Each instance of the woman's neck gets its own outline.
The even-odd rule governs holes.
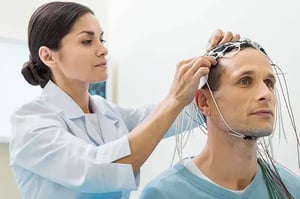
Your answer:
[[[88,88],[89,84],[88,83],[68,82],[69,83],[63,82],[56,82],[57,85],[66,93],[70,96],[81,109],[84,113],[90,113],[92,112],[90,108],[89,101],[89,95]]]

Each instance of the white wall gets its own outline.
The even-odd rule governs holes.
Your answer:
[[[300,50],[300,43],[298,38],[300,34],[299,21],[300,17],[298,1],[288,0],[284,1],[258,0],[229,0],[225,1],[219,0],[202,1],[198,0],[188,0],[184,1],[178,0],[153,0],[149,1],[129,0],[123,1],[109,0],[109,14],[110,52],[118,62],[118,83],[119,104],[129,106],[146,103],[156,102],[164,97],[168,90],[172,80],[176,64],[179,60],[203,54],[209,36],[215,29],[220,28],[224,30],[229,30],[260,42],[275,62],[287,72],[287,78],[295,119],[299,124],[300,110],[298,102],[300,99],[298,77],[300,70],[297,63]],[[131,196],[137,198],[144,185],[155,176],[170,165],[174,148],[174,138],[170,138],[161,142],[158,147],[142,168],[142,177],[140,189]],[[291,137],[292,131],[286,128],[289,138],[289,144],[280,144],[274,142],[276,159],[298,173],[295,142]],[[197,132],[195,137],[191,139],[185,151],[186,155],[197,154],[203,146],[206,137]]]
[[[109,35],[107,44],[109,48],[111,57],[118,69],[114,72],[115,92],[119,104],[126,106],[133,106],[148,103],[156,102],[164,97],[167,92],[172,81],[176,63],[183,59],[203,54],[208,37],[216,28],[238,32],[243,36],[248,37],[261,43],[269,53],[275,62],[287,72],[287,77],[294,113],[298,123],[300,116],[300,107],[296,102],[300,101],[299,86],[297,80],[299,72],[298,61],[296,52],[300,52],[298,20],[300,16],[298,2],[291,0],[282,1],[260,0],[247,0],[243,1],[233,0],[222,1],[218,0],[203,1],[199,0],[154,0],[148,1],[128,0],[124,1],[114,0],[80,0],[85,4],[91,7],[96,13],[105,32]],[[1,0],[0,13],[0,22],[1,26],[0,37],[16,39],[26,42],[27,24],[30,16],[36,7],[42,3],[49,1],[37,0],[31,1],[27,0],[21,1],[13,0],[7,1]],[[168,138],[161,143],[143,167],[141,184],[140,189],[132,194],[132,199],[137,198],[144,185],[155,176],[170,165],[174,146],[174,138]],[[295,151],[292,144],[275,147],[275,151],[277,159],[297,172]],[[196,132],[185,150],[185,155],[197,154],[201,149],[205,140],[205,136]],[[6,106],[2,97],[1,106]],[[3,94],[7,98],[13,99],[13,97]],[[288,128],[286,132],[291,133]]]
[[[21,1],[15,0],[0,0],[0,22],[1,26],[0,37],[10,38],[17,39],[23,41],[27,41],[27,26],[31,15],[35,10],[39,6],[47,2],[52,2],[49,0],[25,0]],[[107,0],[96,0],[98,1],[90,0],[73,0],[76,2],[82,3],[90,7],[101,20],[101,24],[106,30],[107,26],[107,19],[108,13],[107,4]],[[68,0],[66,1],[72,1]]]

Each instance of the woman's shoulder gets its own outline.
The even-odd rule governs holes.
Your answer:
[[[57,108],[47,103],[39,96],[30,101],[26,102],[23,104],[15,108],[15,109],[12,114],[12,115],[23,116],[39,114],[42,114],[55,113],[59,112]]]

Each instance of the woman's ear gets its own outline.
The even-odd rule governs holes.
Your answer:
[[[207,116],[208,115],[210,111],[209,111],[210,109],[209,104],[207,100],[208,100],[208,95],[210,94],[206,91],[208,90],[202,89],[198,89],[200,90],[197,90],[195,97],[195,99],[197,106],[199,109],[203,114],[203,115]]]
[[[51,68],[52,67],[54,67],[55,59],[54,59],[52,50],[45,46],[41,46],[39,49],[39,56],[42,62],[46,65]]]

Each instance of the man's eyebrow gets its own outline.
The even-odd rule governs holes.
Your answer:
[[[242,71],[235,74],[233,75],[236,77],[238,77],[246,75],[255,75],[255,72],[250,70],[246,70],[248,71]],[[272,73],[270,73],[266,76],[268,79],[273,79],[271,80],[276,81],[275,75]]]
[[[275,83],[276,82],[276,78],[274,74],[272,73],[270,73],[267,77],[268,79],[272,79]]]
[[[249,75],[253,75],[254,73],[254,71],[248,70],[244,71],[246,70],[241,70],[243,71],[235,71],[233,74],[234,77],[236,78],[242,76]]]

